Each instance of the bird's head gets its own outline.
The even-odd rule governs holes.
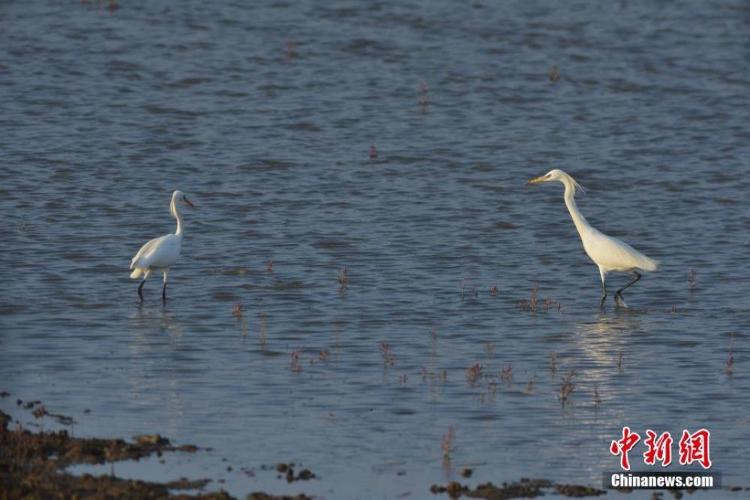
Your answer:
[[[182,191],[177,190],[173,192],[172,199],[173,203],[179,203],[190,207],[194,207],[193,203],[192,203]]]
[[[528,181],[528,184],[535,184],[556,181],[563,183],[564,185],[573,187],[575,190],[583,192],[583,188],[568,174],[562,170],[558,169],[554,169],[541,176],[533,178]]]
[[[546,182],[557,181],[562,181],[563,176],[571,177],[563,171],[559,169],[553,169],[547,173],[529,180],[527,184],[534,184]]]

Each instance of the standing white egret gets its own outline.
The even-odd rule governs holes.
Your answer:
[[[600,304],[602,308],[607,295],[605,280],[607,272],[630,272],[634,273],[634,279],[615,293],[615,301],[618,306],[627,307],[622,297],[622,292],[642,278],[639,271],[656,271],[659,262],[644,255],[625,243],[615,238],[605,235],[590,225],[578,209],[574,198],[577,189],[582,190],[581,186],[567,173],[558,169],[554,169],[544,175],[528,180],[529,184],[557,181],[561,182],[565,187],[564,197],[565,203],[578,232],[586,252],[591,259],[599,268],[603,293]]]
[[[186,205],[192,207],[194,206],[181,191],[175,190],[172,195],[170,206],[170,212],[177,222],[176,232],[152,239],[142,246],[133,258],[130,265],[131,273],[129,278],[136,279],[143,275],[142,280],[138,288],[138,292],[141,302],[143,301],[142,288],[152,271],[163,272],[163,282],[162,299],[166,300],[167,279],[170,266],[175,263],[180,254],[183,235],[183,222],[182,215],[179,209],[179,205]]]

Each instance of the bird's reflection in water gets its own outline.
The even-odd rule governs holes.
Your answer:
[[[577,326],[577,333],[585,337],[594,336],[601,341],[608,342],[621,341],[624,333],[636,330],[640,327],[640,320],[638,314],[627,309],[611,312],[598,312],[589,319],[579,322]]]
[[[144,352],[150,350],[158,341],[152,337],[154,333],[166,333],[170,343],[174,347],[178,347],[183,334],[183,328],[181,323],[173,313],[169,309],[168,305],[161,305],[157,307],[152,307],[140,305],[131,317],[131,323],[136,334],[134,346],[135,350],[135,354]]]
[[[134,333],[131,352],[135,362],[141,367],[134,371],[129,379],[130,385],[129,399],[139,406],[162,405],[166,404],[169,408],[166,419],[162,424],[165,433],[176,434],[184,411],[182,379],[179,374],[179,348],[183,333],[183,325],[165,303],[157,306],[140,305],[130,319]]]
[[[622,357],[634,333],[639,332],[641,325],[639,315],[627,310],[621,310],[610,313],[600,312],[589,319],[580,321],[575,327],[576,341],[583,358],[581,361],[587,366],[585,377],[594,383],[600,383],[619,373],[622,368]]]

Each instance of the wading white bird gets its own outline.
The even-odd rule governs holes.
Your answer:
[[[172,195],[170,206],[170,212],[177,222],[176,232],[153,239],[143,245],[133,258],[130,265],[131,272],[130,279],[136,279],[143,275],[142,280],[138,288],[138,292],[141,302],[143,301],[142,287],[152,272],[163,272],[163,282],[162,299],[166,301],[166,291],[169,268],[176,262],[180,254],[183,235],[183,219],[178,205],[186,205],[192,207],[194,206],[181,191],[175,190]]]
[[[637,251],[629,245],[615,238],[605,235],[590,225],[579,210],[574,199],[576,190],[582,190],[581,186],[567,173],[558,169],[554,169],[546,174],[529,180],[529,184],[558,181],[565,185],[564,199],[587,254],[599,268],[603,294],[599,306],[603,307],[607,294],[605,280],[608,272],[632,272],[634,276],[633,280],[615,293],[615,301],[618,306],[627,307],[622,297],[622,292],[642,278],[639,271],[656,271],[659,262],[650,258]]]

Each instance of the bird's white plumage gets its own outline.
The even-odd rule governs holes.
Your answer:
[[[182,237],[174,234],[168,234],[151,240],[142,246],[131,262],[130,268],[132,271],[130,278],[138,278],[141,274],[150,273],[152,270],[157,271],[170,268],[176,261],[180,255],[181,247]]]
[[[606,296],[605,277],[608,272],[655,271],[658,267],[658,261],[651,259],[621,240],[604,234],[591,226],[579,210],[575,201],[575,192],[582,189],[579,184],[567,173],[559,169],[555,169],[542,176],[532,179],[529,183],[537,183],[559,181],[565,186],[564,200],[582,241],[586,253],[599,268],[603,288],[605,292],[602,302]],[[624,305],[620,295],[622,288],[616,295],[617,303]]]
[[[181,191],[174,191],[170,205],[170,212],[177,222],[176,232],[152,239],[143,245],[131,260],[130,268],[132,272],[129,278],[136,279],[142,276],[144,281],[155,271],[164,273],[164,297],[169,268],[176,262],[180,254],[183,235],[182,216],[177,204],[193,205]],[[139,286],[139,293],[142,297]]]
[[[581,234],[581,238],[585,251],[592,261],[606,272],[625,272],[633,270],[654,271],[658,268],[658,262],[644,255],[626,243],[616,238],[605,235],[589,225],[585,234]]]

